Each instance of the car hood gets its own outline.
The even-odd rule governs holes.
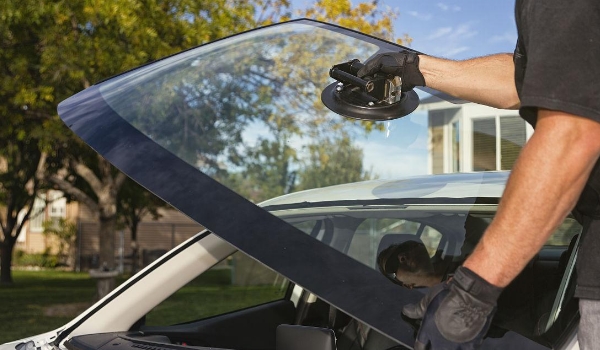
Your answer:
[[[310,20],[298,20],[251,31],[195,48],[122,74],[97,84],[60,103],[58,113],[67,126],[96,151],[138,183],[239,249],[367,324],[404,343],[412,342],[413,329],[401,319],[401,301],[417,302],[421,294],[399,289],[371,269],[307,235],[256,204],[268,198],[298,190],[393,176],[411,176],[428,173],[428,134],[426,113],[419,109],[404,118],[382,122],[362,122],[344,118],[331,112],[321,103],[320,94],[324,87],[334,81],[327,75],[332,65],[356,58],[364,60],[379,52],[398,50],[400,46],[350,30]],[[452,191],[458,179],[449,176],[441,179],[368,182],[360,186],[336,187],[320,192],[320,200],[306,191],[262,203],[265,208],[313,201],[376,200],[394,200],[408,198],[435,201],[441,198],[458,198],[472,204],[484,196],[496,197],[501,190],[506,175],[475,174],[468,177],[469,192]],[[366,297],[374,300],[369,311],[360,306]],[[485,194],[480,185],[484,182],[496,192]]]

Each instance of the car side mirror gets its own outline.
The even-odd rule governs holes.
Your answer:
[[[276,350],[304,350],[308,349],[313,350],[336,350],[335,334],[331,329],[294,325],[278,325],[276,332]]]

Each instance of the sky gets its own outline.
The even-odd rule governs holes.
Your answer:
[[[423,0],[378,0],[383,10],[388,8],[395,11],[398,15],[393,26],[398,37],[408,34],[413,40],[410,47],[426,54],[441,57],[455,59],[463,59],[503,52],[513,52],[517,38],[514,17],[514,0],[477,1],[469,0],[435,1]],[[306,7],[311,1],[306,0],[292,0],[294,8]],[[353,5],[358,4],[359,0],[352,0]]]
[[[501,52],[513,52],[517,37],[514,16],[514,0],[478,1],[466,0],[444,1],[425,1],[385,0],[379,2],[399,12],[398,16],[394,24],[396,35],[408,34],[413,40],[411,48],[431,55],[454,59],[464,59]]]
[[[413,49],[430,55],[452,59],[464,59],[502,52],[513,52],[517,38],[514,17],[514,0],[479,1],[465,0],[437,1],[378,0],[383,9],[388,9],[397,13],[394,28],[397,37],[402,37],[406,34],[413,39],[409,46]],[[355,140],[364,152],[364,167],[381,178],[390,178],[419,175],[429,172],[428,158],[427,119],[426,113],[417,111],[409,116],[386,123],[386,132],[372,134]],[[294,8],[305,7],[314,0],[292,0]],[[352,0],[354,6],[359,0]]]

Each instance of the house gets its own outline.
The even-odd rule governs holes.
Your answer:
[[[76,225],[77,239],[71,251],[72,258],[69,264],[77,270],[86,270],[99,267],[98,255],[99,247],[99,241],[98,234],[99,224],[97,219],[87,207],[77,202],[67,202],[61,191],[51,190],[39,195],[35,201],[31,217],[19,235],[15,250],[33,254],[47,252],[51,254],[58,254],[58,241],[51,236],[44,235],[44,222],[51,221],[57,222],[61,219],[66,219]],[[137,241],[139,256],[138,266],[143,266],[155,259],[161,254],[181,243],[204,228],[175,209],[160,208],[159,212],[161,216],[158,220],[153,220],[149,215],[138,225],[138,237]],[[131,258],[132,252],[130,231],[126,228],[119,228],[115,233],[115,239],[117,250],[115,254],[117,266],[122,270],[127,270],[131,265]]]
[[[428,118],[429,142],[429,172],[433,174],[461,172],[504,170],[510,170],[523,146],[533,133],[533,128],[520,117],[517,110],[504,110],[472,103],[454,104],[434,96],[430,96],[421,100],[419,110],[427,112]]]

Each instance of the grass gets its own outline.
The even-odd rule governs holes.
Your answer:
[[[283,297],[284,291],[272,285],[244,286],[237,286],[231,285],[231,277],[230,270],[214,269],[204,273],[168,298],[146,315],[145,325],[169,325],[187,322],[241,309],[279,299]]]
[[[53,330],[65,324],[94,301],[95,293],[95,281],[91,279],[87,273],[78,273],[48,270],[44,271],[15,271],[13,271],[14,286],[0,286],[0,344]],[[234,286],[230,284],[231,279],[229,270],[212,270],[206,272],[159,305],[147,315],[146,325],[166,325],[198,319],[248,307],[281,298],[284,293],[279,288],[271,286]],[[68,306],[77,306],[78,310],[73,315],[65,315],[59,311],[68,309]],[[123,278],[117,282],[124,282]]]
[[[228,312],[245,308],[250,306],[257,305],[273,300],[280,299],[283,295],[276,287],[268,286],[251,286],[247,287],[235,286],[210,286],[196,285],[192,284],[183,288],[159,305],[146,316],[146,325],[168,325],[187,322]]]
[[[13,270],[14,285],[0,287],[0,344],[52,330],[70,321],[73,317],[65,316],[44,317],[44,312],[47,307],[59,304],[82,303],[92,303],[95,295],[95,281],[91,280],[87,273],[78,273],[58,271],[25,271]]]

